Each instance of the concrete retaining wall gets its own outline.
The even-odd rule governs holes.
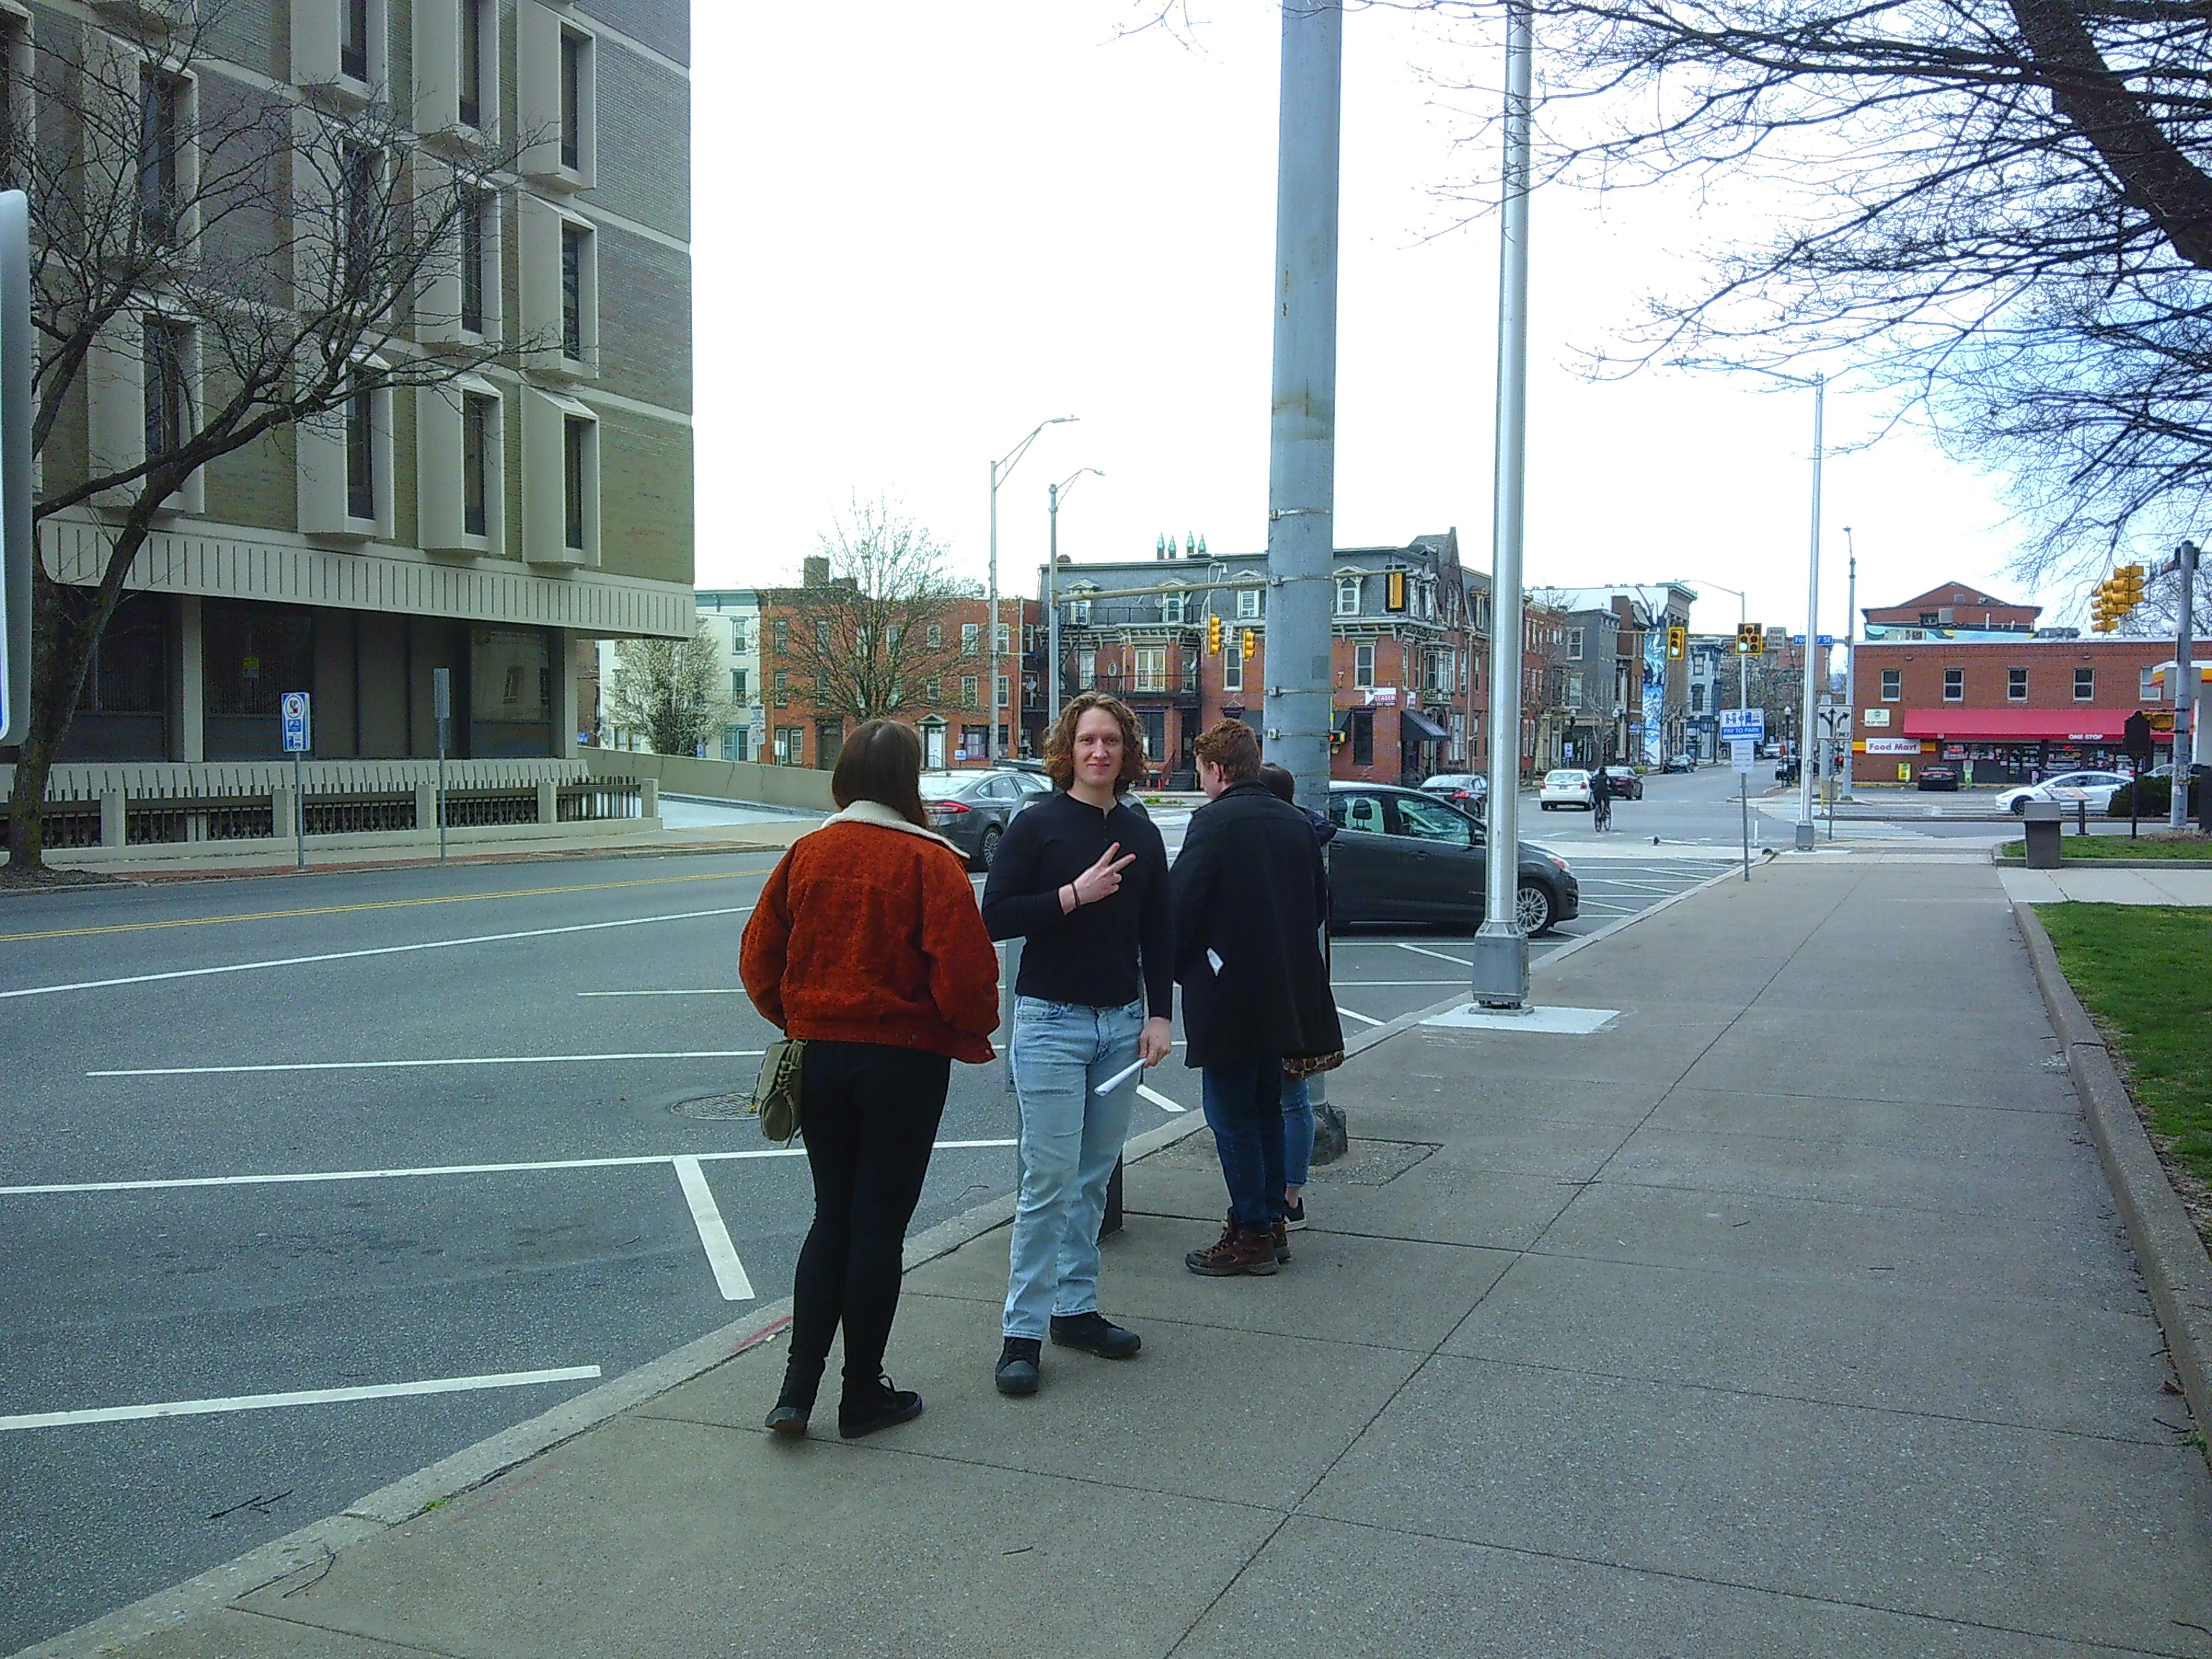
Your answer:
[[[660,793],[710,798],[826,812],[835,811],[829,772],[817,769],[588,748],[579,752],[592,775],[657,779]]]

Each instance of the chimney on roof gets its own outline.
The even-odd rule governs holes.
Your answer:
[[[802,559],[802,586],[809,588],[825,586],[829,582],[830,561],[826,556],[811,556]]]

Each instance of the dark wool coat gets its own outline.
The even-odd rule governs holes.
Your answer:
[[[1345,1046],[1322,954],[1319,929],[1328,905],[1327,874],[1316,835],[1306,816],[1255,781],[1236,784],[1193,816],[1170,878],[1176,943],[1176,976],[1182,986],[1187,1064],[1195,1066],[1338,1052]]]

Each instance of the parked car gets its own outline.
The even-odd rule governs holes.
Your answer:
[[[1623,764],[1613,764],[1602,769],[1608,783],[1609,794],[1615,799],[1641,800],[1644,796],[1644,780],[1632,767]]]
[[[1039,775],[995,769],[923,772],[920,780],[921,793],[931,828],[951,842],[977,869],[988,871],[1006,826],[1016,813],[1051,790],[1050,780]]]
[[[1384,785],[1334,781],[1330,787],[1329,815],[1339,831],[1329,845],[1334,926],[1382,923],[1480,924],[1486,912],[1487,854],[1485,827],[1470,815],[1424,791]],[[1547,850],[1522,842],[1518,848],[1517,921],[1531,937],[1579,914],[1579,885],[1566,861]]]
[[[1555,769],[1547,773],[1540,785],[1538,803],[1543,811],[1551,811],[1561,807],[1590,808],[1593,804],[1590,788],[1590,775],[1588,771],[1577,769]]]
[[[1488,779],[1480,774],[1439,774],[1426,779],[1420,786],[1422,792],[1434,794],[1479,817],[1482,815],[1488,792]]]
[[[2003,791],[1997,797],[1998,806],[2016,815],[2023,815],[2030,800],[2057,801],[2070,805],[2078,799],[2084,799],[2090,812],[2105,813],[2114,792],[2130,782],[2126,775],[2106,770],[2084,770],[2061,774],[2031,785],[2021,786]],[[2074,791],[2084,792],[2076,797]]]
[[[1776,768],[1775,777],[1778,781],[1785,784],[1796,784],[1800,777],[1798,757],[1792,756],[1781,761]]]
[[[1686,774],[1693,772],[1697,769],[1698,763],[1696,756],[1687,751],[1682,751],[1668,757],[1662,762],[1662,771],[1665,774]]]
[[[1960,770],[1956,766],[1947,764],[1932,764],[1920,769],[1916,786],[1921,791],[1957,791],[1960,787]]]

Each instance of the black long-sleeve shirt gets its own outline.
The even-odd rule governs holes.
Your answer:
[[[1018,995],[1098,1008],[1122,1007],[1143,993],[1149,1015],[1165,1018],[1172,1015],[1173,969],[1168,870],[1163,840],[1151,820],[1119,800],[1103,812],[1061,790],[1020,811],[1011,822],[994,858],[981,904],[983,920],[993,939],[1024,939],[1015,988]],[[1115,894],[1064,913],[1059,891],[1097,862],[1109,845],[1119,842],[1121,854],[1135,854]]]

